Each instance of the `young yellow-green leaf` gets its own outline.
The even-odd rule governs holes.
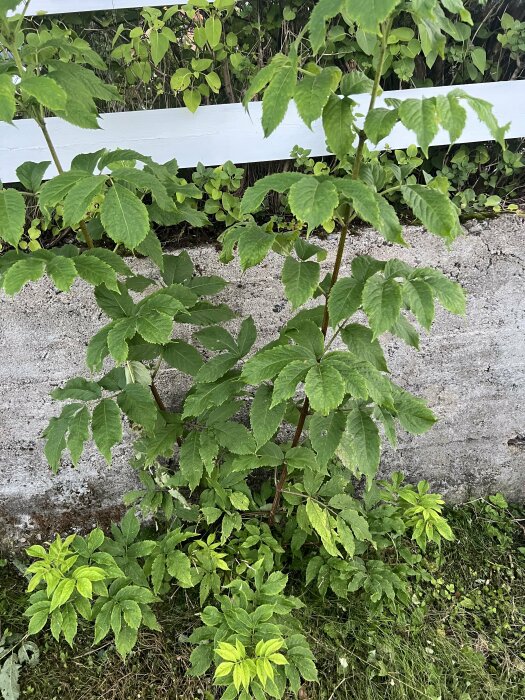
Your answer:
[[[373,333],[373,340],[381,334],[391,328],[398,318],[402,307],[402,300],[401,287],[393,278],[385,279],[382,274],[377,273],[371,277],[366,282],[363,290],[362,299],[363,308],[368,317]]]
[[[316,413],[311,417],[309,425],[309,437],[313,448],[316,452],[319,463],[323,466],[326,466],[335,453],[345,429],[346,421],[344,414],[336,411],[326,416]]]
[[[222,24],[219,18],[215,16],[211,16],[206,20],[205,25],[205,29],[206,39],[208,43],[212,49],[216,47],[219,43],[221,39],[222,31]]]
[[[306,503],[306,512],[309,522],[320,537],[323,545],[327,551],[332,556],[339,557],[341,556],[337,548],[335,541],[335,533],[331,525],[327,509],[323,508],[316,502],[309,497]]]
[[[320,413],[324,416],[328,415],[331,411],[339,407],[343,400],[345,393],[345,383],[339,371],[329,364],[320,363],[315,365],[308,371],[305,381],[305,392],[309,400],[313,410]]]
[[[398,109],[399,118],[406,128],[416,133],[418,143],[426,156],[428,156],[428,148],[434,139],[438,132],[439,124],[436,100],[433,96],[432,98],[412,99],[403,100]]]
[[[130,250],[134,250],[146,237],[150,229],[148,212],[141,200],[128,189],[118,183],[114,183],[107,193],[100,209],[101,222],[108,235],[117,243],[122,243]]]
[[[335,209],[339,203],[338,191],[333,183],[327,180],[319,181],[315,176],[305,176],[291,187],[288,198],[290,208],[295,217],[300,221],[307,223],[309,232],[332,218]]]
[[[368,481],[374,478],[379,467],[380,455],[380,439],[378,429],[376,425],[369,415],[357,406],[348,413],[345,437],[348,441],[352,449],[356,465],[361,473],[365,474]]]
[[[328,147],[341,161],[349,152],[355,139],[355,129],[353,109],[355,103],[349,98],[340,98],[332,94],[323,109],[322,116],[322,122],[326,137]]]
[[[44,262],[40,259],[27,256],[11,265],[8,269],[3,278],[3,283],[4,291],[9,295],[13,295],[19,292],[27,282],[39,280],[43,276],[45,269]]]
[[[401,2],[401,0],[345,0],[344,4],[344,8],[349,17],[364,31],[376,34],[380,34],[380,26],[391,14]]]
[[[12,246],[17,247],[24,231],[26,209],[23,195],[19,191],[12,189],[2,189],[0,192],[0,238]]]
[[[344,0],[320,0],[315,5],[311,13],[308,25],[310,40],[313,52],[317,54],[326,41],[326,27],[327,21],[333,18],[343,10],[344,4]]]
[[[53,593],[49,610],[51,612],[63,605],[69,600],[75,588],[76,582],[73,578],[63,578],[58,584]]]
[[[170,43],[168,37],[163,33],[153,28],[149,36],[151,48],[151,57],[155,66],[158,66],[168,51]]]
[[[405,391],[399,387],[394,386],[394,402],[398,420],[406,431],[412,434],[418,435],[427,432],[437,420],[435,416],[423,400]]]
[[[363,289],[363,283],[352,277],[346,277],[338,280],[330,292],[328,303],[330,325],[333,329],[342,321],[351,317],[361,306],[361,297]]]
[[[374,144],[386,138],[391,132],[398,119],[398,113],[396,109],[379,108],[375,108],[368,113],[365,120],[364,127],[365,132],[369,140]]]
[[[320,118],[324,107],[330,96],[336,88],[341,76],[341,70],[333,65],[325,68],[319,73],[315,75],[308,74],[298,83],[294,92],[294,98],[299,114],[308,127],[311,127],[312,122]]]
[[[404,185],[401,189],[405,201],[424,226],[431,232],[451,242],[458,236],[461,231],[457,209],[447,195],[437,190],[421,185]]]
[[[0,75],[0,121],[11,123],[16,111],[15,88],[12,78],[9,74],[5,73]]]
[[[70,189],[65,198],[64,205],[63,222],[64,226],[70,226],[79,222],[84,219],[87,210],[93,199],[102,189],[107,178],[105,175],[93,175],[79,181]]]
[[[290,301],[294,309],[302,305],[312,297],[319,284],[320,274],[320,264],[310,261],[298,261],[289,255],[286,259],[282,269],[282,281],[284,285],[287,299]]]
[[[194,89],[186,89],[183,93],[183,100],[186,107],[194,114],[202,102],[202,95],[198,90]]]
[[[59,111],[65,109],[67,100],[67,95],[64,89],[56,82],[51,78],[47,76],[34,76],[36,77],[23,78],[20,83],[20,87],[22,94],[35,98],[37,102],[53,111]]]
[[[105,398],[96,407],[93,412],[92,419],[92,430],[93,438],[98,449],[109,465],[111,461],[111,451],[112,447],[121,441],[122,437],[121,413],[116,403],[111,399]]]
[[[435,312],[433,294],[431,287],[424,280],[415,278],[407,281],[403,284],[402,289],[403,299],[418,321],[425,329],[429,330],[434,319]]]
[[[269,84],[264,93],[263,100],[263,108],[262,125],[265,136],[267,137],[274,131],[284,118],[287,111],[289,102],[293,95],[297,79],[297,57],[291,53],[286,60],[275,69]]]
[[[266,444],[278,430],[280,426],[284,416],[286,406],[285,402],[272,407],[272,388],[263,383],[256,391],[250,410],[250,423],[254,437],[258,447]]]
[[[238,252],[242,270],[244,271],[259,264],[264,259],[271,248],[275,240],[275,235],[264,230],[265,229],[253,223],[239,228],[240,233],[238,241]]]

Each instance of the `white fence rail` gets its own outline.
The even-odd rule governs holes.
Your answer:
[[[47,119],[47,125],[64,167],[68,167],[74,156],[82,152],[93,152],[103,148],[130,148],[161,162],[176,157],[180,167],[193,167],[199,162],[209,165],[217,165],[229,160],[238,163],[256,162],[287,159],[294,144],[310,149],[314,157],[328,154],[321,124],[316,122],[311,130],[304,126],[292,104],[281,126],[265,140],[260,123],[262,103],[253,102],[247,114],[241,104],[231,104],[200,107],[194,115],[184,108],[115,113],[102,115],[100,130],[86,130],[71,125],[58,118]],[[23,119],[15,121],[12,125],[0,124],[0,180],[6,183],[17,181],[16,169],[22,162],[50,160],[44,138],[33,120]],[[496,117],[501,124],[511,123],[507,138],[525,137],[525,80],[460,86],[468,93],[493,103]],[[468,108],[468,121],[459,142],[476,142],[492,140],[489,131]],[[449,92],[452,87],[437,87],[385,92],[377,103],[380,107],[386,98],[428,97]],[[415,135],[398,123],[387,139],[378,148],[405,148],[415,142]],[[450,144],[448,133],[441,130],[432,145]],[[359,95],[354,98],[359,103],[358,112],[366,109],[368,95]],[[53,172],[50,167],[46,175],[50,176]]]
[[[146,0],[31,0],[26,15],[31,16],[41,13],[45,13],[50,15],[71,13],[90,12],[105,10],[117,10],[150,7],[181,5],[185,4],[184,0],[174,2],[169,0],[160,1],[156,0],[149,2]],[[21,13],[25,3],[22,1],[16,10]]]

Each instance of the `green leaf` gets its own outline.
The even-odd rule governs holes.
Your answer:
[[[242,374],[242,379],[247,383],[253,385],[257,385],[264,381],[272,379],[289,364],[295,360],[305,360],[309,362],[315,362],[315,356],[308,350],[299,346],[287,345],[285,346],[281,345],[275,347],[264,349],[260,351],[246,362]]]
[[[89,369],[93,371],[98,371],[101,369],[104,358],[110,353],[107,346],[107,339],[110,327],[106,326],[93,336],[89,342],[86,355],[86,363]]]
[[[194,585],[193,579],[191,575],[191,562],[188,556],[186,556],[182,551],[176,550],[169,553],[167,559],[167,564],[168,572],[184,587],[188,588]]]
[[[454,143],[461,135],[465,127],[466,121],[466,111],[460,103],[456,94],[449,93],[446,95],[440,95],[436,96],[436,103],[439,120],[444,129],[447,130],[450,136],[451,143]]]
[[[5,73],[0,75],[0,121],[11,123],[15,115],[16,111],[15,86],[10,75]]]
[[[435,312],[432,288],[424,280],[415,278],[407,281],[403,284],[402,289],[403,299],[418,321],[425,329],[429,330],[433,321]]]
[[[50,161],[35,162],[27,161],[21,165],[16,169],[16,173],[23,186],[30,192],[36,193],[41,186],[43,177],[45,173],[50,165]]]
[[[132,384],[127,384],[124,390],[118,394],[117,399],[118,406],[127,416],[130,420],[139,425],[143,426],[147,433],[151,433],[154,431],[158,415],[157,405],[150,388],[142,384],[134,383]]]
[[[128,357],[129,349],[126,340],[133,337],[136,332],[136,320],[133,318],[124,318],[113,323],[107,337],[107,347],[110,354],[117,363],[125,362]]]
[[[294,98],[299,114],[308,127],[311,127],[312,122],[320,118],[324,107],[329,97],[336,88],[342,73],[336,66],[330,66],[323,69],[320,73],[313,75],[308,74],[298,83],[294,92]]]
[[[86,401],[95,400],[101,397],[101,388],[96,382],[90,381],[81,377],[76,377],[68,381],[63,388],[58,388],[51,392],[52,398],[59,401],[69,400]]]
[[[158,66],[166,54],[169,49],[170,43],[168,37],[163,33],[153,29],[150,33],[149,40],[150,38],[151,53],[151,57],[155,66]]]
[[[349,198],[356,212],[361,219],[375,227],[379,230],[383,225],[381,219],[379,204],[379,195],[370,186],[363,182],[348,177],[336,179],[335,184],[341,195]]]
[[[396,7],[400,4],[401,0],[345,0],[345,9],[348,14],[363,31],[380,35],[380,26],[391,14]]]
[[[295,360],[287,364],[279,373],[274,381],[274,385],[272,402],[272,406],[277,405],[293,397],[296,392],[298,384],[304,380],[308,371],[315,361],[313,355],[309,360],[305,359]]]
[[[67,194],[74,185],[81,180],[90,177],[88,173],[78,170],[71,170],[71,171],[63,173],[44,183],[40,191],[39,202],[40,207],[46,207],[53,208],[58,204],[63,202]]]
[[[380,371],[388,371],[386,361],[381,347],[378,341],[374,339],[372,331],[365,326],[358,324],[350,324],[345,327],[341,333],[342,338],[351,353],[360,359],[367,361]]]
[[[487,126],[492,136],[504,150],[505,147],[505,132],[509,129],[510,123],[500,127],[494,115],[491,103],[481,99],[472,96],[460,90],[453,92],[466,100],[469,105],[475,112],[479,120]]]
[[[242,271],[244,271],[259,264],[264,259],[271,248],[275,240],[275,235],[264,230],[265,229],[255,224],[248,224],[239,228],[238,251]]]
[[[26,256],[9,267],[3,278],[3,286],[6,294],[13,295],[19,292],[27,282],[39,280],[43,275],[45,270],[45,266],[43,261],[37,258]]]
[[[373,89],[374,82],[361,71],[357,70],[352,70],[351,72],[345,73],[341,82],[341,93],[346,96],[350,96],[360,94],[370,94]]]
[[[399,106],[398,111],[400,120],[406,128],[415,132],[420,146],[428,158],[428,148],[438,133],[439,123],[436,102],[436,98],[411,99],[404,100]]]
[[[386,138],[391,132],[398,119],[398,114],[397,109],[375,108],[368,113],[365,120],[364,127],[365,132],[369,140],[374,144]]]
[[[60,255],[56,255],[48,261],[46,263],[47,272],[58,289],[65,292],[69,291],[70,288],[77,276],[77,269],[72,259]]]
[[[169,366],[177,369],[191,376],[195,376],[199,370],[203,365],[203,359],[199,352],[191,345],[181,340],[173,340],[162,348],[162,356]]]
[[[134,250],[148,235],[150,228],[148,212],[141,200],[128,189],[115,182],[106,195],[100,210],[101,222],[109,236],[117,243],[122,243],[130,250]]]
[[[103,189],[106,179],[106,175],[93,175],[83,179],[76,183],[69,191],[64,200],[64,205],[63,222],[64,226],[70,226],[76,224],[85,218],[86,212],[93,199]]]
[[[93,412],[92,421],[92,428],[93,438],[98,449],[109,464],[111,461],[111,448],[122,440],[122,431],[121,416],[119,408],[113,399],[103,399],[96,407]]]
[[[87,408],[83,406],[75,413],[70,417],[68,428],[67,448],[69,449],[73,465],[77,466],[83,451],[84,444],[89,438],[89,425],[90,415]]]
[[[453,241],[461,231],[457,210],[446,194],[434,189],[421,185],[403,185],[401,189],[404,199],[415,215],[429,231],[443,238],[448,242]]]
[[[22,94],[35,98],[38,103],[53,111],[57,111],[62,110],[66,107],[67,95],[64,89],[54,80],[47,76],[32,76],[34,77],[23,78],[20,83],[20,87]]]
[[[313,448],[316,452],[320,465],[326,466],[335,453],[345,429],[346,421],[344,413],[333,412],[326,416],[315,414],[311,417],[309,425],[309,437]]]
[[[187,480],[189,488],[193,491],[199,484],[203,474],[204,466],[200,451],[200,434],[196,431],[191,431],[181,445],[179,455],[179,464],[182,475]]]
[[[150,311],[146,308],[136,316],[137,331],[147,342],[155,344],[166,344],[170,341],[173,330],[173,321],[172,317],[160,312],[154,311]]]
[[[304,174],[297,172],[287,172],[285,173],[277,173],[264,177],[256,182],[253,186],[248,188],[244,194],[241,203],[241,213],[244,214],[252,213],[257,211],[270,191],[275,191],[279,193],[283,193],[289,190],[293,184],[304,178]]]
[[[220,20],[217,16],[210,16],[206,21],[204,26],[205,30],[206,39],[208,43],[212,49],[216,47],[219,43],[221,39],[222,31],[222,24]]]
[[[320,264],[310,261],[303,262],[288,256],[286,259],[282,269],[282,281],[284,285],[286,296],[294,309],[302,305],[312,297],[318,286],[320,278]]]
[[[238,357],[236,354],[232,356],[229,352],[225,354],[219,355],[206,362],[199,370],[195,378],[196,383],[209,383],[214,382],[224,375],[238,363]]]
[[[326,41],[326,23],[342,11],[344,4],[343,0],[321,0],[314,5],[308,24],[309,35],[313,53],[317,54]]]
[[[437,298],[443,307],[452,313],[460,315],[464,315],[466,311],[466,301],[465,294],[462,288],[458,283],[448,279],[441,271],[430,268],[420,268],[413,273],[410,279],[415,278],[422,279],[430,285]]]
[[[267,137],[274,131],[284,118],[287,111],[289,102],[293,95],[297,79],[297,57],[290,52],[290,55],[277,66],[273,74],[269,85],[264,92],[263,101],[263,108],[262,125],[265,137]]]
[[[309,231],[332,219],[334,210],[340,202],[337,190],[333,183],[327,180],[319,181],[313,176],[305,176],[291,187],[288,200],[290,208],[295,217],[300,221],[307,222]]]
[[[363,283],[352,277],[338,279],[330,292],[328,303],[330,326],[334,328],[342,321],[347,319],[353,315],[361,306],[361,297],[363,289]]]
[[[286,404],[282,403],[275,405],[272,404],[273,394],[272,390],[268,385],[262,384],[256,392],[250,410],[250,422],[253,434],[258,448],[265,444],[272,438],[279,428],[284,416]]]
[[[380,461],[380,439],[378,430],[376,425],[369,415],[357,406],[348,413],[345,437],[348,441],[354,454],[355,464],[361,473],[365,475],[369,481],[375,477]]]
[[[340,98],[332,94],[323,109],[322,118],[323,125],[329,150],[335,154],[340,161],[350,152],[355,139],[355,127],[353,109],[355,102],[347,97]]]
[[[25,219],[26,211],[24,198],[22,194],[16,190],[12,189],[2,189],[0,192],[0,238],[12,246],[17,247],[24,231]]]
[[[331,556],[339,557],[340,555],[335,543],[335,533],[331,526],[327,510],[308,497],[306,504],[306,513],[311,525],[320,537],[324,547]]]
[[[364,286],[362,298],[363,304],[363,308],[368,317],[373,333],[373,339],[377,338],[382,333],[390,329],[399,316],[402,305],[402,300],[401,287],[393,278],[385,279],[381,273],[377,273],[368,279]]]
[[[53,593],[49,610],[51,612],[68,602],[75,588],[76,582],[74,579],[65,578],[59,582]]]
[[[394,402],[398,420],[406,431],[412,434],[418,435],[427,432],[437,420],[435,416],[422,399],[418,398],[398,387],[394,385]]]
[[[345,393],[345,383],[338,370],[328,364],[315,364],[308,372],[305,381],[305,391],[313,410],[320,413],[325,416],[335,409],[339,407],[343,400]]]
[[[353,509],[345,509],[341,512],[341,516],[351,527],[355,538],[360,541],[373,541],[366,518],[359,514],[357,510]]]
[[[218,443],[233,453],[241,455],[255,453],[257,447],[254,438],[245,426],[239,423],[231,422],[226,422],[217,425],[213,424],[213,429],[215,437]]]
[[[74,258],[74,263],[79,275],[89,283],[95,286],[104,285],[110,290],[118,291],[117,277],[114,269],[102,260],[94,256],[81,255]]]

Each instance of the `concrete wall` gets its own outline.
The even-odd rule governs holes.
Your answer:
[[[412,481],[427,477],[434,487],[455,501],[500,490],[513,500],[525,497],[525,441],[518,438],[525,433],[525,251],[525,221],[510,215],[495,220],[467,224],[466,235],[457,241],[449,252],[441,241],[416,228],[407,229],[406,237],[414,246],[406,251],[383,242],[370,230],[348,242],[345,265],[356,255],[366,252],[380,258],[399,257],[412,264],[437,266],[464,285],[468,293],[468,314],[466,320],[439,311],[432,335],[423,337],[420,354],[391,338],[386,345],[394,378],[403,386],[427,398],[441,419],[431,432],[418,438],[402,437],[398,450],[384,454],[383,472],[401,468]],[[47,280],[26,287],[15,299],[0,298],[0,543],[18,543],[56,531],[90,527],[98,522],[105,523],[119,515],[122,494],[134,486],[134,475],[127,462],[130,453],[129,444],[116,448],[114,464],[109,470],[95,450],[89,448],[76,471],[66,465],[56,477],[50,473],[43,455],[43,443],[38,436],[58,407],[49,397],[49,392],[72,376],[85,372],[84,351],[88,340],[105,321],[87,285],[77,282],[69,294],[58,293]],[[242,274],[235,263],[225,267],[218,264],[216,251],[210,246],[189,250],[202,273],[220,273],[232,283],[222,296],[242,317],[252,313],[260,333],[260,343],[268,342],[290,314],[279,280],[279,259],[271,256],[262,268]],[[159,387],[167,403],[175,406],[188,383],[173,369],[159,375]],[[333,235],[325,244],[329,253],[327,266],[334,257],[337,238]],[[136,267],[145,274],[152,271],[147,262],[137,260]]]

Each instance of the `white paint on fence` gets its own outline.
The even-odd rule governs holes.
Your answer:
[[[185,4],[184,0],[177,2],[170,0],[159,1],[155,0],[148,2],[148,0],[31,0],[26,15],[31,16],[41,13],[45,13],[50,15],[61,14],[87,12],[92,12],[104,10],[118,10],[148,7],[171,6],[177,4],[181,5]],[[17,9],[18,13],[22,11],[25,3],[21,2]],[[214,0],[208,0],[209,3]]]
[[[209,165],[221,164],[228,160],[241,164],[245,163],[288,159],[294,144],[310,149],[314,157],[328,154],[321,124],[317,121],[310,131],[300,119],[294,105],[290,107],[284,121],[270,137],[265,140],[260,123],[262,103],[253,102],[248,114],[240,104],[231,104],[200,107],[194,115],[185,108],[102,114],[100,130],[85,130],[71,125],[58,118],[48,118],[47,125],[64,167],[68,168],[75,154],[102,149],[131,148],[162,163],[176,157],[180,167],[194,167],[199,162]],[[0,180],[7,183],[17,181],[16,168],[25,161],[51,160],[43,136],[34,121],[22,118],[11,125],[0,123]],[[507,138],[525,137],[525,81],[511,81],[459,86],[471,95],[492,102],[497,120],[502,124],[511,123]],[[467,124],[459,142],[467,143],[491,140],[490,133],[469,108]],[[438,87],[384,92],[376,106],[382,106],[385,98],[419,98],[446,93],[455,88]],[[415,134],[398,124],[387,139],[378,148],[405,148],[415,142]],[[450,144],[448,132],[441,130],[432,145]],[[365,112],[369,97],[365,95],[357,95],[357,112]],[[46,174],[49,178],[55,171],[50,168]]]

